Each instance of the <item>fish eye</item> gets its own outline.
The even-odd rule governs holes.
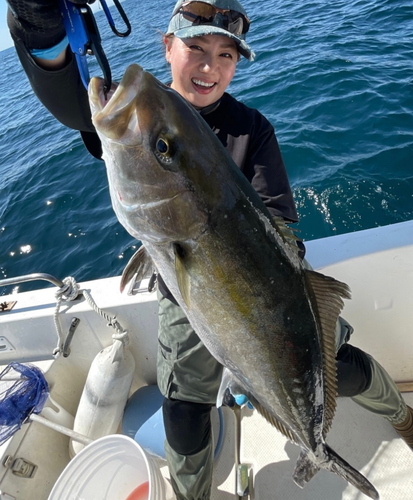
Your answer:
[[[163,155],[164,155],[168,154],[169,150],[169,145],[167,141],[161,138],[159,138],[156,144],[156,146],[157,152]]]
[[[168,139],[164,137],[160,136],[156,140],[154,153],[158,160],[162,162],[164,165],[172,163],[173,149],[172,145]]]

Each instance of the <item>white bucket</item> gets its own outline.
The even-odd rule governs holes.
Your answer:
[[[154,458],[143,450],[138,443],[126,436],[117,434],[103,437],[86,446],[79,454],[75,456],[60,475],[47,500],[127,500],[128,496],[141,485],[149,481],[149,489],[148,500],[172,500],[174,497],[171,486],[163,476]],[[142,500],[147,500],[145,496]]]

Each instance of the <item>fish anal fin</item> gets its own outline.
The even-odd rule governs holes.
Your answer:
[[[337,387],[335,340],[335,332],[337,320],[344,305],[343,299],[350,299],[351,295],[348,285],[333,278],[311,270],[306,270],[305,274],[309,288],[312,292],[312,302],[321,327],[321,336],[324,365],[324,404],[325,408],[324,435],[326,435],[331,426],[336,407]]]

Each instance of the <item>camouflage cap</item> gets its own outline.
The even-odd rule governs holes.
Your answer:
[[[185,39],[200,36],[216,34],[226,36],[232,39],[236,42],[239,51],[244,57],[250,61],[254,60],[255,54],[245,41],[247,28],[240,33],[235,30],[232,32],[225,26],[229,24],[225,22],[225,13],[222,15],[217,15],[209,22],[205,22],[193,19],[189,19],[183,15],[181,8],[192,3],[199,3],[208,4],[219,9],[226,11],[231,11],[242,14],[249,23],[246,12],[240,3],[236,0],[178,0],[174,8],[166,34],[172,34],[181,39]]]

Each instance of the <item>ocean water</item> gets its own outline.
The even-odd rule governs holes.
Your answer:
[[[229,91],[248,105],[259,109],[274,125],[289,175],[300,218],[298,226],[302,239],[309,240],[413,219],[413,7],[410,0],[369,0],[328,2],[315,0],[244,0],[244,5],[253,23],[247,39],[257,54],[255,63],[241,61]],[[62,126],[36,101],[12,47],[0,53],[2,92],[0,103],[0,279],[38,272],[50,273],[61,279],[70,275],[81,281],[120,274],[137,243],[118,223],[111,207],[104,164],[88,155],[78,133]],[[104,46],[115,79],[119,79],[129,63],[137,62],[163,81],[169,81],[169,70],[163,56],[161,32],[165,30],[175,1],[126,0],[123,5],[132,23],[132,35],[125,39],[116,38],[108,28],[102,11],[96,15]],[[38,283],[20,285],[20,290],[41,287]],[[91,74],[101,74],[92,59]],[[10,293],[12,287],[2,287],[0,294]]]

